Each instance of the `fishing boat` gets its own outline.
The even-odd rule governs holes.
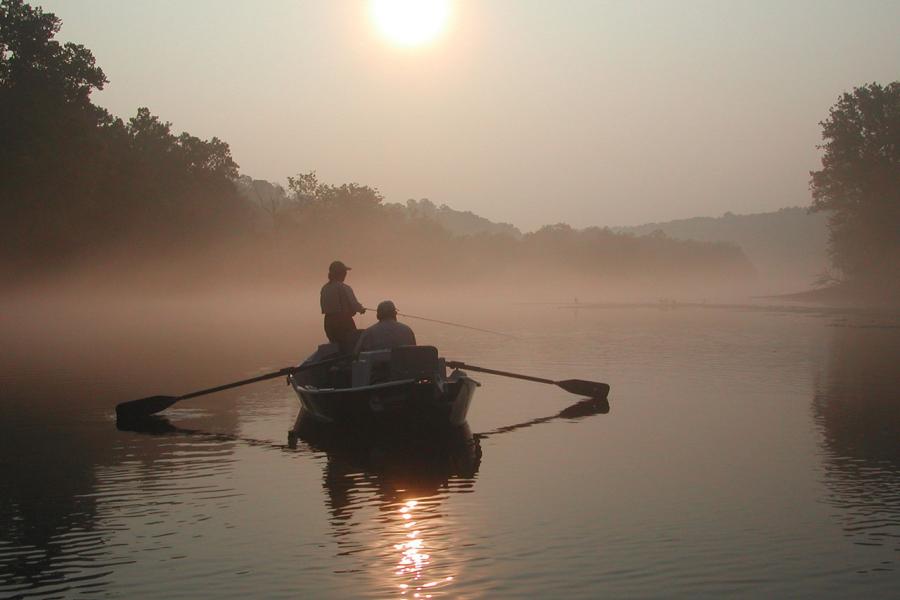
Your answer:
[[[452,368],[448,375],[448,365],[434,346],[408,346],[360,353],[355,357],[335,362],[333,358],[341,352],[336,344],[324,344],[286,378],[299,398],[302,416],[320,423],[354,427],[449,427],[465,425],[468,411],[475,390],[480,384],[458,368]],[[325,363],[321,366],[302,368],[317,363]]]
[[[434,346],[404,346],[387,350],[362,352],[354,356],[343,355],[337,344],[323,344],[302,364],[177,396],[158,395],[122,402],[116,405],[116,422],[127,426],[160,412],[181,401],[285,376],[298,396],[301,406],[301,414],[314,422],[359,428],[374,426],[401,426],[410,431],[415,429],[464,425],[475,388],[481,385],[460,369],[556,386],[570,393],[596,400],[606,401],[611,386],[601,382],[578,379],[557,380],[532,375],[499,370],[441,358]]]

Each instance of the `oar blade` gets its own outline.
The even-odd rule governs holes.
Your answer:
[[[179,398],[172,396],[152,396],[135,400],[119,403],[116,407],[117,420],[126,421],[131,421],[149,416],[164,410],[176,402]]]
[[[610,390],[610,385],[605,383],[582,380],[574,379],[555,382],[559,387],[571,393],[595,399],[606,399]]]

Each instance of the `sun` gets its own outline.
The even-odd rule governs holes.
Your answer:
[[[395,44],[403,46],[418,46],[434,40],[443,32],[449,20],[451,10],[449,0],[370,0],[370,12],[374,23],[383,36]]]

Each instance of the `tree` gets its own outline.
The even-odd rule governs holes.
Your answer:
[[[291,193],[292,200],[302,207],[318,201],[320,186],[315,170],[304,173],[299,173],[294,177],[288,177],[288,188]]]
[[[62,44],[54,40],[62,24],[56,16],[25,4],[22,0],[0,0],[0,156],[0,221],[7,226],[0,234],[0,249],[5,257],[14,255],[34,258],[40,255],[64,254],[89,242],[86,232],[74,226],[91,208],[83,196],[93,188],[101,172],[100,161],[104,145],[100,128],[112,121],[106,111],[91,104],[89,97],[92,91],[103,87],[107,79],[89,50],[78,44]]]
[[[821,170],[811,172],[812,211],[829,211],[829,251],[833,265],[843,279],[856,285],[891,290],[900,289],[900,81],[884,86],[874,83],[855,88],[852,92],[843,94],[831,108],[827,119],[821,123],[824,143],[819,147],[824,150]]]
[[[273,184],[268,181],[260,179],[254,179],[247,175],[241,175],[238,179],[238,189],[247,200],[267,214],[273,226],[277,223],[280,213],[285,210],[289,202],[284,188],[277,184]]]
[[[92,53],[82,45],[71,43],[61,44],[53,39],[61,27],[61,21],[53,13],[44,13],[41,8],[35,8],[25,4],[23,0],[1,0],[0,5],[0,88],[6,91],[18,87],[27,87],[29,92],[34,93],[43,90],[55,92],[66,101],[86,104],[93,89],[101,89],[107,80],[102,70],[96,66]]]
[[[302,208],[324,209],[330,211],[363,211],[368,213],[381,205],[383,198],[376,188],[355,183],[343,184],[339,186],[320,183],[314,170],[306,173],[299,173],[293,177],[288,177],[288,189],[291,194],[291,199]]]
[[[112,245],[137,253],[143,247],[152,255],[159,248],[180,244],[181,248],[196,247],[228,231],[237,238],[246,216],[246,203],[238,196],[235,184],[239,170],[226,143],[216,138],[202,140],[187,133],[173,134],[170,125],[141,107],[127,123],[91,103],[90,95],[108,81],[89,50],[82,45],[55,41],[62,22],[54,15],[19,0],[0,0],[0,219],[0,276],[19,276],[51,267],[59,268],[100,255],[109,255]]]

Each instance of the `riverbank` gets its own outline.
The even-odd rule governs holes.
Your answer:
[[[785,300],[794,302],[813,303],[831,307],[874,308],[900,308],[900,292],[893,292],[887,291],[883,288],[866,287],[844,283],[801,292],[768,296],[764,296],[764,298]]]

